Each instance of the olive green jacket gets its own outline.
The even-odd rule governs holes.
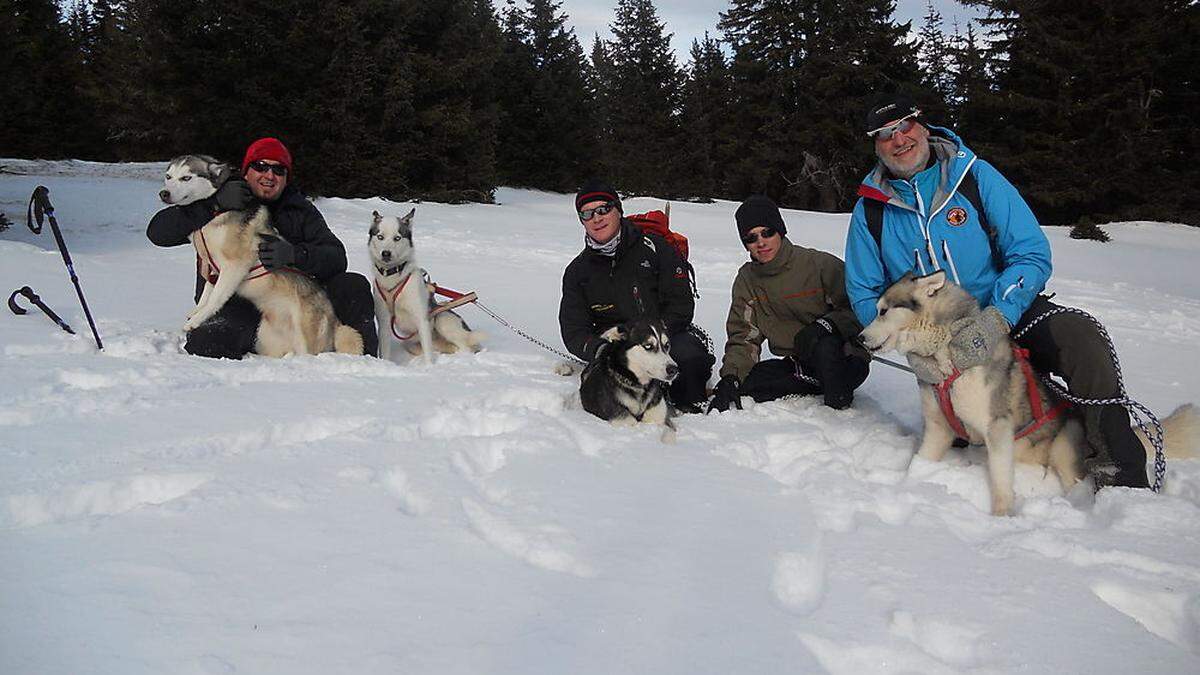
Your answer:
[[[832,254],[794,245],[784,236],[777,256],[768,263],[747,262],[739,270],[733,284],[731,305],[726,324],[727,338],[720,376],[733,374],[742,381],[760,358],[762,341],[766,339],[771,352],[779,357],[792,356],[794,338],[800,330],[818,318],[826,317],[846,339],[853,339],[862,329],[852,310],[845,290],[843,261]],[[848,346],[847,350],[865,359],[870,356],[862,347]]]

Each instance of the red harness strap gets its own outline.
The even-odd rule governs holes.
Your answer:
[[[1064,399],[1047,411],[1044,407],[1044,403],[1037,385],[1036,376],[1028,360],[1029,354],[1028,350],[1013,345],[1013,355],[1020,365],[1025,379],[1027,394],[1030,402],[1033,421],[1015,434],[1014,439],[1020,439],[1034,432],[1048,422],[1056,418],[1071,407],[1069,402]],[[962,422],[955,413],[950,394],[951,387],[962,373],[956,367],[948,378],[935,386],[935,393],[944,416],[954,432],[961,438],[967,439],[969,437]]]
[[[202,229],[198,230],[211,273],[205,276],[208,282],[215,285],[219,277],[220,269],[213,259],[207,243]],[[267,275],[272,272],[260,263],[250,269],[245,280],[253,280]],[[197,255],[197,274],[200,275],[202,267],[202,262],[198,253]]]
[[[396,314],[394,304],[396,299],[411,278],[411,271],[398,286],[389,291],[384,289],[376,279],[375,283],[375,287],[381,298],[387,304],[391,318],[390,323],[390,328],[394,336],[400,340],[407,340],[411,338],[416,334],[415,332],[406,336],[399,333],[396,328]]]

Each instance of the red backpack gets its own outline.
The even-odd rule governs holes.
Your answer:
[[[643,213],[629,215],[625,217],[639,227],[643,233],[652,233],[661,237],[676,250],[687,271],[694,296],[699,297],[696,287],[694,268],[688,260],[689,250],[688,240],[686,236],[670,229],[670,203],[667,203],[664,210],[654,210]]]

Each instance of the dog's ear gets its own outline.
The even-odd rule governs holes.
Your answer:
[[[943,288],[946,282],[946,273],[940,270],[923,278],[919,282],[921,288],[926,296],[932,296],[938,291]]]
[[[373,224],[376,225],[381,222],[382,218],[381,214],[377,211],[373,210],[372,214],[373,218]]]
[[[410,225],[413,217],[415,213],[415,206],[401,220],[402,224],[406,225]]]
[[[230,179],[234,174],[234,167],[228,164],[218,162],[209,165],[208,170],[209,174],[213,176],[212,181],[214,185],[222,185]]]
[[[600,336],[603,339],[610,342],[617,342],[625,339],[625,335],[620,326],[614,326],[603,332]]]

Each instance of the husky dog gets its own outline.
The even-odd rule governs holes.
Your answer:
[[[1036,421],[1023,363],[1016,357],[1011,339],[994,346],[986,362],[957,373],[951,362],[949,344],[955,322],[972,319],[981,312],[973,296],[948,280],[942,271],[918,279],[909,273],[887,289],[877,303],[878,316],[860,335],[865,346],[873,351],[894,350],[906,356],[918,376],[925,430],[917,455],[931,461],[940,461],[958,434],[952,424],[967,432],[971,444],[986,444],[992,514],[1010,515],[1014,502],[1014,461],[1052,466],[1066,491],[1083,477],[1082,460],[1085,444],[1083,428],[1077,413],[1055,407],[1059,403],[1036,376],[1031,376],[1045,414]],[[1197,416],[1193,405],[1182,406],[1163,421],[1165,442],[1169,453],[1184,457],[1197,443]],[[946,396],[958,421],[948,421],[938,390]],[[1142,443],[1153,453],[1147,440],[1142,436]]]
[[[412,237],[412,224],[415,208],[402,218],[386,217],[374,211],[369,235],[368,248],[374,269],[375,310],[380,336],[380,357],[391,360],[394,346],[402,342],[413,356],[423,355],[426,363],[431,363],[434,349],[443,353],[454,353],[460,350],[479,351],[484,335],[478,331],[472,331],[457,313],[438,307],[425,280],[425,273],[417,264]]]
[[[670,342],[662,322],[637,321],[607,330],[601,337],[608,341],[581,373],[580,401],[584,409],[595,416],[618,425],[630,425],[641,422],[664,425],[663,441],[673,440],[675,427],[671,419],[672,410],[665,397],[668,384],[679,374],[679,368],[669,354]]]
[[[263,237],[280,236],[268,223],[269,209],[261,205],[248,212],[226,212],[218,215],[189,237],[197,252],[198,270],[206,281],[199,301],[187,318],[183,329],[190,332],[220,310],[234,293],[251,301],[262,315],[256,338],[256,354],[279,357],[289,354],[312,354],[329,351],[363,354],[362,337],[357,331],[339,323],[325,292],[315,281],[302,273],[287,271],[273,273],[262,267],[257,258],[258,244]],[[160,199],[168,205],[186,205],[210,196],[234,174],[234,168],[204,155],[183,155],[169,162]]]

